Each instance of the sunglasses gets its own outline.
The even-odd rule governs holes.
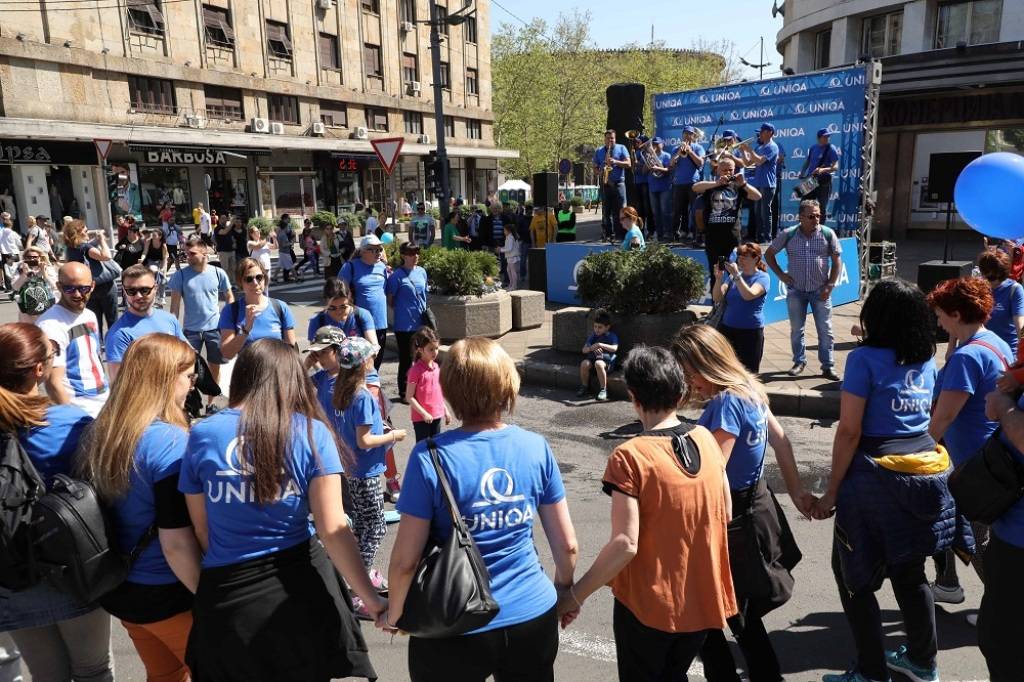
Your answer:
[[[243,281],[248,284],[258,283],[262,284],[264,282],[265,276],[261,274],[259,275],[244,276]]]
[[[140,295],[144,297],[148,297],[153,292],[155,287],[124,287],[124,293],[129,297],[134,297]]]
[[[345,304],[334,306],[329,304],[326,309],[329,312],[337,312],[347,310],[351,308],[351,305]]]
[[[91,292],[93,288],[93,284],[87,285],[82,285],[78,286],[72,285],[65,285],[61,284],[61,289],[64,294],[71,295],[76,292],[81,295],[85,295]]]

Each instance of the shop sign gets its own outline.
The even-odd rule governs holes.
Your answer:
[[[350,158],[341,158],[337,159],[337,164],[339,171],[346,172],[358,172],[360,166],[359,159],[348,157]]]
[[[214,149],[185,149],[164,148],[160,149],[150,149],[145,152],[145,163],[153,165],[226,165],[229,157],[236,158],[243,155],[233,153],[229,154],[223,151]]]
[[[0,163],[7,164],[97,165],[97,152],[95,146],[90,143],[12,139],[0,138]]]

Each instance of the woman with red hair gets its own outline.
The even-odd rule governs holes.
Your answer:
[[[936,443],[942,438],[955,465],[960,465],[978,452],[997,427],[997,423],[988,419],[985,413],[985,396],[996,389],[997,381],[1015,359],[1009,346],[996,334],[985,327],[994,306],[992,290],[986,281],[979,278],[960,278],[940,283],[928,296],[928,302],[936,313],[939,324],[950,336],[946,364],[940,372],[936,384],[937,395],[929,431]],[[939,574],[932,588],[936,601],[951,603],[964,602],[964,594],[958,580],[952,553],[948,552],[943,559],[937,558]],[[988,540],[988,527],[980,524],[972,524],[978,550],[973,561],[974,569],[982,576],[981,557]]]

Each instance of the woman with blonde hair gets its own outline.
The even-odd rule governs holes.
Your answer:
[[[37,246],[30,246],[24,250],[13,284],[14,295],[19,305],[19,322],[34,323],[41,313],[60,297],[58,287],[57,268],[51,264],[48,252]],[[22,301],[20,295],[21,289],[31,277],[40,277],[45,281],[49,289],[49,295],[46,300],[38,300],[34,297],[30,300]]]
[[[555,608],[558,589],[571,587],[578,549],[558,465],[545,438],[502,421],[514,408],[519,388],[519,375],[511,358],[495,341],[480,337],[469,337],[453,344],[441,368],[440,383],[461,426],[418,444],[411,453],[397,509],[402,517],[390,562],[388,627],[393,627],[401,617],[413,575],[429,537],[442,542],[452,531],[452,517],[442,493],[430,450],[434,446],[459,508],[487,566],[492,593],[501,610],[485,627],[462,636],[410,639],[408,663],[412,682],[441,679],[482,680],[493,674],[496,679],[551,681],[558,644],[558,622]],[[546,576],[533,543],[535,516],[541,520],[554,560],[554,583]],[[497,513],[504,522],[492,523]]]
[[[133,642],[151,680],[186,682],[190,674],[184,662],[187,639],[192,625],[191,609],[200,571],[200,552],[183,494],[178,491],[179,474],[188,436],[188,421],[182,407],[195,379],[193,348],[172,335],[157,333],[141,337],[127,349],[109,398],[83,441],[78,469],[113,512],[120,548],[138,554],[124,583],[100,600],[105,610],[120,619]]]
[[[4,595],[0,612],[0,631],[9,631],[19,649],[33,679],[51,681],[78,680],[113,681],[113,658],[110,652],[110,617],[95,604],[79,602],[43,581]],[[35,325],[18,322],[0,325],[0,430],[14,433],[47,486],[57,474],[72,475],[74,454],[83,433],[92,420],[85,411],[74,405],[55,405],[39,391],[39,383],[45,380],[51,371],[54,351],[43,331]]]
[[[761,618],[790,599],[794,583],[791,571],[802,557],[787,522],[763,475],[767,448],[770,443],[794,505],[808,518],[816,498],[802,488],[789,439],[770,410],[764,386],[743,366],[726,337],[708,325],[693,325],[680,329],[670,350],[687,377],[686,403],[697,404],[706,402],[698,423],[712,433],[727,461],[726,472],[732,497],[732,519],[729,524],[729,554],[739,613],[728,621],[746,660],[751,680],[758,682],[782,682],[780,664]],[[737,679],[735,663],[722,630],[711,631],[700,652],[709,682]],[[766,562],[750,562],[750,556],[767,557]]]

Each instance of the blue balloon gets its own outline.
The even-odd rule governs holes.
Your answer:
[[[394,235],[389,232],[384,232],[380,239],[383,244],[391,244],[394,240]]]
[[[954,199],[957,210],[967,224],[984,235],[1007,239],[1018,239],[1024,237],[1024,156],[1012,153],[1000,152],[982,155],[966,166],[957,179],[954,191]]]

